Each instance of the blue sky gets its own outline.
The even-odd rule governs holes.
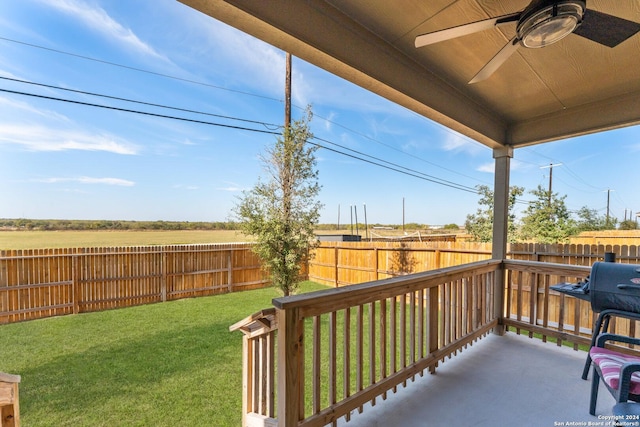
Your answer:
[[[275,135],[230,126],[273,132],[283,122],[285,53],[172,0],[103,1],[99,0],[1,0],[0,9],[0,218],[21,218],[206,221],[227,221],[241,190],[251,188],[263,172],[259,156],[275,139]],[[367,222],[401,224],[404,199],[405,221],[435,225],[451,223],[463,224],[467,214],[475,212],[478,195],[460,189],[493,184],[493,161],[490,149],[294,57],[293,62],[293,116],[300,117],[309,103],[315,115],[311,130],[326,146],[361,157],[368,155],[412,171],[418,178],[325,149],[317,151],[323,208],[321,222],[332,223],[349,223],[350,206],[356,206],[359,220],[363,223],[366,204]],[[623,220],[626,210],[640,211],[637,171],[640,147],[640,128],[635,127],[515,150],[510,183],[530,189],[548,185],[549,164],[559,165],[553,168],[553,191],[567,196],[566,203],[571,211],[586,206],[605,214],[609,189],[611,214]],[[94,96],[89,93],[171,107],[179,110]],[[191,122],[127,112],[122,109],[183,118]],[[48,97],[113,107],[107,109],[43,98]]]

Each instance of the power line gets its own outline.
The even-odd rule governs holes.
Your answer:
[[[0,92],[4,92],[19,95],[75,104],[79,105],[112,110],[116,111],[143,115],[167,119],[178,120],[193,123],[209,125],[247,131],[277,135],[281,135],[280,132],[245,127],[205,121],[142,111],[86,102],[62,98],[0,88]],[[344,147],[330,141],[317,138],[313,138],[339,147],[343,149],[355,152],[363,156],[369,157],[369,159],[328,147],[324,145],[312,142],[310,143],[324,149],[368,163],[404,174],[410,176],[459,190],[477,194],[477,190],[451,182],[439,179],[405,167]],[[262,124],[262,122],[255,122]]]
[[[8,93],[45,99],[81,105],[107,109],[123,112],[145,115],[154,117],[178,120],[194,123],[211,125],[239,130],[243,130],[276,135],[280,135],[280,132],[258,129],[249,128],[238,126],[192,119],[166,115],[157,113],[153,113],[110,106],[67,99],[23,92],[0,88],[0,92],[4,92]]]
[[[129,70],[157,76],[176,80],[198,85],[231,92],[254,97],[266,99],[279,102],[282,102],[282,100],[275,98],[243,91],[236,90],[198,81],[179,77],[135,67],[129,66],[78,54],[71,53],[66,51],[55,49],[34,44],[20,41],[3,37],[0,37],[0,40],[6,41],[31,47],[77,58],[121,68]]]
[[[88,56],[73,53],[4,37],[0,37],[1,40],[56,53],[94,62],[161,77],[212,88],[274,101],[282,103],[281,99],[266,96],[244,91],[235,90],[194,80],[188,79],[135,67],[125,65]],[[340,127],[356,135],[358,135],[402,154],[416,159],[433,166],[478,182],[482,182],[480,180],[442,166],[384,143],[363,133],[352,129],[348,127],[316,114],[314,116]],[[206,114],[214,116],[228,118],[226,117],[205,113],[190,111],[199,114]],[[146,104],[164,108],[180,109],[172,107],[165,107],[160,105]],[[120,99],[116,97],[111,97],[104,95],[95,95],[115,99]],[[300,110],[304,110],[304,108],[293,104],[294,107]],[[73,90],[61,88],[56,89],[73,91]],[[448,128],[444,128],[446,131],[451,132]],[[6,78],[8,80],[19,80]],[[124,100],[130,102],[135,102],[130,100]],[[145,104],[142,101],[137,103]],[[229,119],[237,120],[234,117]],[[77,93],[83,93],[81,90]],[[88,92],[84,94],[92,94]],[[252,122],[247,120],[242,121]]]
[[[401,168],[408,172],[409,175],[421,178],[422,179],[449,187],[476,194],[478,193],[477,189],[429,175],[385,160],[356,150],[351,149],[321,138],[314,137],[314,139],[337,146],[341,148],[375,160],[383,163],[389,165],[388,169],[399,171],[397,168]],[[337,152],[336,150],[330,150]],[[364,160],[361,157],[360,160]],[[384,165],[378,164],[380,166]]]
[[[270,127],[275,128],[273,130],[283,127],[280,125],[270,124],[260,121],[251,120],[205,112],[153,103],[125,98],[96,93],[60,87],[46,84],[27,81],[23,80],[0,76],[1,79],[26,84],[49,88],[59,90],[81,94],[99,97],[107,99],[115,100],[167,109],[215,117],[262,125],[268,128]]]
[[[474,189],[459,187],[431,179],[424,176],[418,172],[410,172],[399,169],[395,167],[379,163],[347,153],[321,145],[316,143],[310,142],[312,144],[324,149],[350,157],[368,163],[387,169],[410,176],[420,179],[438,184],[463,191],[470,192],[478,195],[478,191]]]

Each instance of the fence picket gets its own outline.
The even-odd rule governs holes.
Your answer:
[[[0,250],[0,324],[67,314],[102,310],[158,302],[190,296],[202,296],[268,286],[268,281],[251,251],[251,244],[227,245],[212,244],[208,245],[172,245],[164,246],[20,250]],[[248,264],[239,263],[248,260]],[[175,286],[177,280],[180,287]]]

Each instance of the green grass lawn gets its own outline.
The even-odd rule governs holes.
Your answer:
[[[183,300],[123,309],[53,318],[0,326],[0,371],[21,375],[20,394],[21,415],[23,426],[236,426],[240,425],[242,394],[242,333],[228,331],[229,326],[254,312],[271,306],[271,299],[280,295],[274,288]],[[302,292],[325,289],[323,285],[307,282],[302,285]]]

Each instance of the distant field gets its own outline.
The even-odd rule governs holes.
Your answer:
[[[182,244],[246,242],[252,240],[238,231],[228,230],[215,230],[213,231],[0,231],[0,249],[30,249],[53,248],[90,247],[138,246],[147,245]]]

